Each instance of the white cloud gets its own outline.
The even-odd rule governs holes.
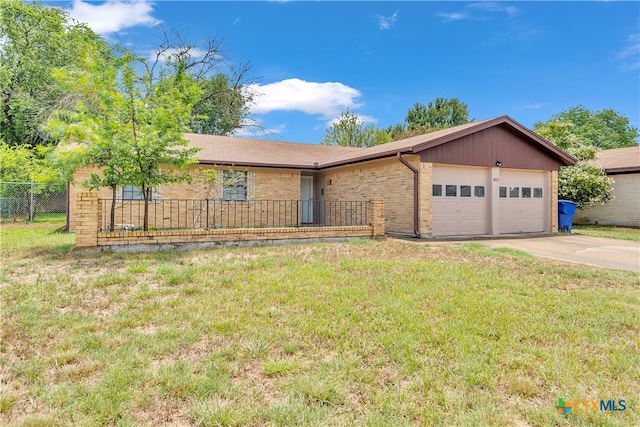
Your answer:
[[[70,16],[77,21],[85,23],[98,34],[108,34],[139,25],[153,26],[162,22],[150,15],[153,11],[153,4],[147,0],[109,0],[104,3],[98,5],[85,2],[81,0],[74,0],[71,8],[69,11]]]
[[[640,69],[640,34],[633,34],[627,38],[627,46],[622,50],[618,52],[617,56],[622,62],[624,69],[628,71]]]
[[[475,20],[484,20],[489,19],[487,15],[483,16],[479,16],[478,14],[471,14],[468,10],[474,10],[482,15],[482,12],[501,13],[505,13],[508,19],[515,17],[519,13],[519,9],[514,6],[505,6],[499,3],[487,1],[489,2],[482,2],[472,3],[466,6],[467,10],[460,12],[441,12],[435,15],[442,18],[446,21]]]
[[[282,133],[286,127],[285,124],[280,124],[276,126],[271,128],[267,128],[263,127],[261,121],[255,118],[248,119],[242,119],[242,127],[234,132],[233,135],[238,137],[251,138],[259,137],[263,138],[269,135],[278,135]]]
[[[387,16],[377,15],[379,23],[379,26],[380,30],[387,30],[391,28],[396,22],[398,18],[398,11],[396,10],[391,16]]]
[[[359,113],[354,113],[361,122],[365,124],[374,124],[378,122],[378,119],[374,118],[373,116],[358,114]],[[337,123],[340,117],[340,115],[335,116],[332,120],[328,121],[327,126],[329,126],[333,125]]]
[[[436,15],[439,17],[445,18],[445,20],[450,21],[456,21],[470,18],[470,17],[467,13],[459,12],[445,13],[447,12],[441,12]]]
[[[507,14],[509,17],[513,17],[519,13],[519,9],[514,6],[505,6],[499,3],[493,2],[479,2],[468,5],[469,8],[473,8],[490,12],[495,12],[499,13],[503,12]]]
[[[247,88],[257,94],[251,112],[257,114],[263,114],[275,111],[301,111],[308,114],[320,115],[324,118],[331,118],[348,108],[353,108],[361,105],[356,102],[356,98],[361,97],[361,92],[355,89],[338,82],[309,82],[295,78],[264,85],[256,84],[251,85]]]
[[[186,49],[176,48],[169,48],[160,54],[158,58],[159,61],[166,62],[167,58],[175,55],[184,51]],[[206,52],[196,47],[189,48],[189,57],[194,58],[202,58]],[[148,59],[155,62],[157,53],[155,51],[150,53]]]

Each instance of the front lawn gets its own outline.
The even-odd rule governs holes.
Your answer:
[[[636,241],[640,241],[640,228],[630,227],[599,225],[572,225],[572,233],[587,235],[595,237],[603,237],[617,239]]]
[[[537,426],[640,425],[640,292],[637,274],[555,262],[473,244],[454,247],[432,247],[395,241],[339,243],[138,254],[78,253],[68,251],[71,237],[51,229],[32,233],[2,228],[2,242],[0,374],[0,425],[23,425],[305,425],[447,425]],[[626,411],[570,411],[566,418],[554,407],[559,400],[626,400]],[[19,232],[29,236],[28,244],[13,235]],[[40,234],[45,244],[41,249],[35,234]]]

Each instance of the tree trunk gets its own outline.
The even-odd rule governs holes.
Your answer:
[[[110,231],[114,231],[115,221],[115,209],[117,194],[117,185],[113,184],[112,187],[112,202],[110,212],[110,220],[109,229]]]

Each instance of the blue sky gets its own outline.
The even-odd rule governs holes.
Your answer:
[[[121,1],[75,2],[48,2],[67,8],[72,16],[87,23],[108,40],[120,42],[147,56],[159,39],[159,26],[170,25],[196,46],[206,37],[214,36],[223,41],[224,59],[229,66],[248,60],[252,66],[250,76],[259,82],[252,88],[261,94],[253,108],[254,118],[269,131],[268,139],[319,143],[329,122],[347,108],[357,113],[367,122],[383,127],[402,122],[408,109],[416,102],[427,103],[437,97],[458,98],[469,106],[471,118],[480,120],[506,114],[528,127],[561,111],[580,104],[592,110],[611,108],[628,117],[634,126],[640,127],[640,2],[315,2]]]

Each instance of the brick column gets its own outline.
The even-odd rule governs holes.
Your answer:
[[[99,200],[96,192],[81,192],[77,194],[76,203],[76,247],[82,248],[85,247],[97,247],[97,237],[99,226]]]
[[[550,230],[553,234],[558,232],[558,171],[551,171],[550,196]]]
[[[433,164],[421,162],[419,166],[419,195],[420,199],[419,218],[419,229],[421,237],[428,237],[432,235],[432,205],[432,188],[433,180],[432,176],[433,172]]]
[[[374,228],[372,233],[373,237],[377,237],[384,236],[385,232],[384,200],[383,198],[369,198],[370,210],[370,219],[369,224]]]

